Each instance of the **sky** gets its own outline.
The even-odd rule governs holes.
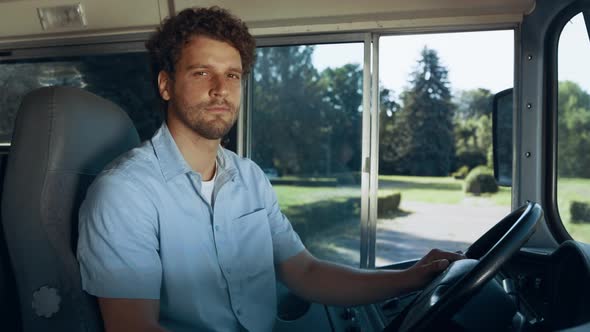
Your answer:
[[[396,96],[407,86],[408,77],[415,67],[421,51],[425,46],[437,50],[441,63],[448,69],[451,91],[485,88],[495,93],[513,86],[514,63],[514,32],[511,30],[494,31],[394,36],[385,36],[380,38],[380,80],[382,85],[393,90]],[[581,85],[585,90],[590,92],[590,66],[587,61],[590,57],[590,41],[586,33],[582,16],[578,15],[566,25],[560,39],[559,65],[559,80],[571,80]],[[348,63],[362,63],[363,47],[362,42],[353,44],[317,45],[313,57],[313,63],[320,71],[328,67],[338,67]]]
[[[581,14],[578,14],[565,26],[561,34],[559,43],[558,64],[558,76],[560,81],[567,80],[573,81],[581,85],[586,91],[590,92],[590,39],[585,28],[584,20]]]

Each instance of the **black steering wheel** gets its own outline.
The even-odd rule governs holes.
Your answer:
[[[495,275],[503,264],[522,247],[534,232],[539,221],[543,215],[543,211],[539,204],[528,202],[505,217],[470,246],[465,254],[467,259],[454,262],[419,294],[399,318],[391,322],[383,331],[388,332],[435,331],[437,323],[450,318]]]

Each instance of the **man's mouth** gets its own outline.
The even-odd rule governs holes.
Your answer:
[[[214,106],[216,107],[208,107],[205,109],[209,112],[215,113],[219,113],[230,112],[230,108],[228,107],[218,106]]]
[[[206,107],[205,108],[206,112],[217,113],[224,113],[232,111],[230,105],[226,102],[218,102],[216,103],[212,103]]]

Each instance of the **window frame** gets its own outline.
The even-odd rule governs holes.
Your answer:
[[[27,63],[37,63],[59,59],[63,59],[88,56],[102,56],[135,53],[147,53],[144,44],[149,35],[146,33],[135,33],[131,34],[103,37],[105,36],[79,37],[60,40],[47,40],[20,42],[11,43],[3,45],[0,49],[0,64]],[[9,153],[11,142],[0,142],[0,153]]]
[[[354,33],[260,37],[256,39],[258,47],[269,47],[299,45],[330,44],[352,42],[365,42],[365,50],[363,71],[364,81],[363,86],[370,90],[363,90],[363,109],[368,109],[373,112],[372,105],[377,104],[379,99],[378,88],[379,72],[378,68],[379,56],[379,39],[383,37],[401,35],[432,34],[438,34],[462,32],[471,32],[494,31],[498,30],[513,31],[514,35],[514,73],[513,78],[515,91],[517,91],[518,83],[516,79],[519,68],[518,55],[518,25],[512,24],[494,24],[481,26],[463,27],[451,27],[432,29],[417,28],[413,29],[371,31],[366,33]],[[379,144],[379,132],[378,115],[375,120],[369,117],[372,113],[362,115],[368,117],[365,121],[363,117],[363,143],[361,192],[360,235],[360,242],[361,268],[375,268],[376,253],[377,227],[377,213]],[[245,122],[242,126],[244,130],[239,136],[244,145],[238,148],[248,158],[251,154],[251,124],[248,119],[251,119],[252,83],[250,77],[247,85],[241,116]],[[515,187],[511,191],[511,210],[516,206]],[[372,107],[367,107],[365,102],[369,102]],[[374,89],[378,93],[373,93]]]
[[[545,140],[544,144],[547,157],[544,164],[546,172],[544,184],[546,189],[544,192],[544,204],[546,212],[546,219],[548,227],[558,243],[562,243],[568,240],[575,240],[567,230],[559,212],[557,192],[558,188],[558,103],[559,78],[558,65],[559,39],[567,23],[575,16],[582,13],[584,9],[589,9],[588,4],[581,1],[575,1],[560,11],[555,17],[550,24],[547,32],[544,52],[546,61],[544,67],[546,68],[545,89],[545,98],[546,108],[544,117],[545,119]]]
[[[374,101],[379,99],[378,93],[372,93],[374,84],[378,84],[378,41],[379,35],[371,33],[343,33],[339,34],[329,34],[298,36],[264,37],[256,39],[257,47],[273,47],[307,45],[323,45],[347,43],[362,43],[364,47],[363,62],[362,129],[361,133],[362,137],[361,146],[362,151],[361,162],[361,207],[359,224],[360,230],[360,246],[359,251],[361,268],[375,268],[376,218],[377,205],[376,207],[377,188],[371,191],[371,184],[378,182],[378,173],[371,171],[378,166],[378,154],[371,153],[376,147],[378,150],[378,123],[375,119],[379,116],[371,118],[373,110]],[[252,116],[253,87],[252,75],[249,75],[246,86],[245,95],[242,108],[241,117],[246,122],[239,126],[246,130],[238,135],[240,143],[237,150],[245,152],[246,157],[251,157],[252,126],[251,122]]]

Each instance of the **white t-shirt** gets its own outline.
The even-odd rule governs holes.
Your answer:
[[[215,168],[214,175],[212,179],[208,181],[202,181],[202,185],[201,188],[202,194],[206,201],[211,205],[214,186],[215,181],[217,173],[217,165],[216,163]]]

